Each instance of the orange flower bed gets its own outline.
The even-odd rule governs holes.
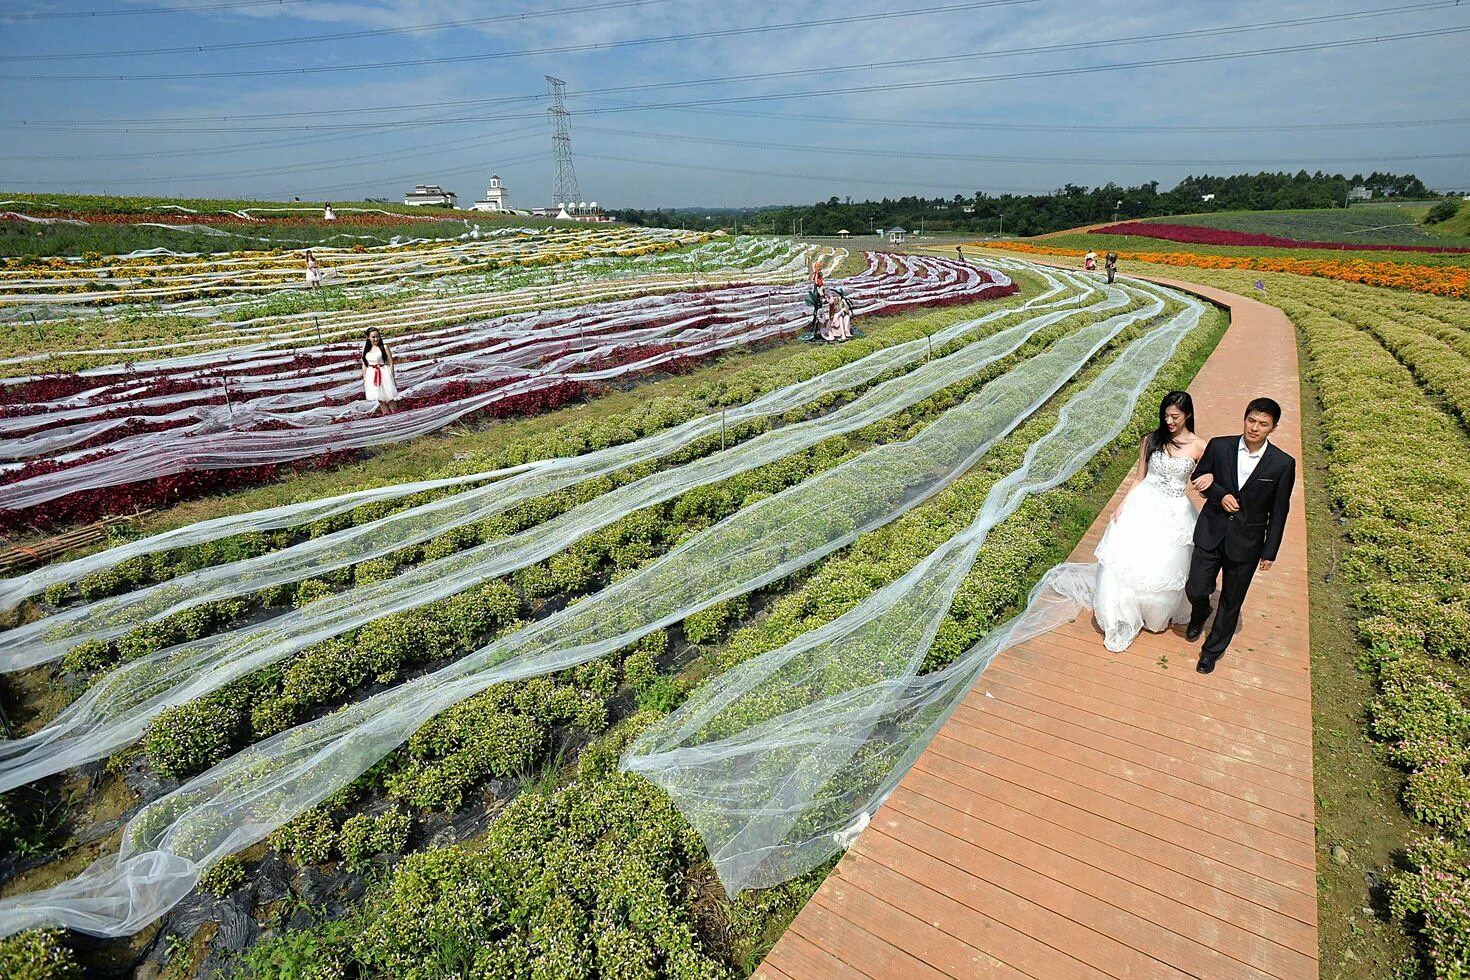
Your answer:
[[[1367,285],[1405,289],[1461,299],[1470,299],[1470,267],[1436,267],[1402,263],[1345,259],[1303,259],[1276,257],[1232,256],[1211,255],[1185,252],[1139,252],[1125,251],[1118,253],[1120,259],[1174,266],[1185,266],[1209,269],[1239,269],[1323,277]],[[1085,249],[1049,247],[1020,242],[970,242],[971,246],[1025,253],[1081,257],[1087,253]]]

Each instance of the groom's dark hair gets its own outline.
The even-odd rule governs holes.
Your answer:
[[[1259,412],[1270,415],[1273,420],[1273,426],[1279,424],[1282,413],[1281,407],[1274,399],[1263,397],[1253,399],[1247,406],[1243,417]]]

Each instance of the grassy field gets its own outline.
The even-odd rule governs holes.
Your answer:
[[[177,253],[219,253],[243,250],[288,249],[323,246],[382,245],[397,239],[451,240],[469,231],[460,216],[437,221],[378,225],[308,223],[212,226],[206,231],[197,226],[167,227],[133,224],[47,225],[17,221],[0,221],[0,255],[13,259],[57,256],[78,257],[88,253],[119,255],[161,247]],[[508,224],[507,220],[475,216],[471,223],[480,226],[483,233]],[[537,218],[535,226],[540,227],[544,222]]]
[[[440,209],[391,202],[341,201],[277,201],[242,199],[207,199],[40,193],[13,193],[0,190],[0,207],[25,212],[50,209],[74,211],[86,215],[133,214],[155,210],[162,214],[196,212],[204,215],[251,209],[271,209],[275,214],[261,213],[260,217],[321,216],[326,203],[332,203],[339,216],[347,216],[357,210],[424,216]]]
[[[1101,253],[1109,251],[1175,252],[1238,257],[1263,257],[1304,260],[1317,259],[1404,263],[1440,267],[1470,268],[1470,253],[1399,252],[1366,250],[1348,252],[1324,249],[1226,246],[1184,243],[1146,237],[1098,234],[1088,232],[1052,236],[1037,242],[1050,248],[1067,249],[1091,249]],[[1434,238],[1432,243],[1460,247],[1454,239]]]
[[[1264,234],[1305,241],[1470,247],[1470,240],[1465,229],[1423,225],[1423,219],[1431,205],[1414,203],[1401,205],[1370,205],[1339,209],[1226,212],[1151,219],[1146,220],[1172,224],[1190,225],[1259,234]]]

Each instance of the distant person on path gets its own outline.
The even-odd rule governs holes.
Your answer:
[[[395,410],[398,397],[394,375],[395,369],[393,358],[376,327],[368,330],[361,357],[364,375],[365,395],[368,401],[376,402],[382,414],[392,414]]]
[[[326,203],[324,207],[324,221],[336,221],[336,215],[330,203]]]
[[[962,245],[957,245],[956,247],[957,257],[959,262],[964,263],[965,259],[963,254]]]
[[[1197,487],[1202,477],[1213,476],[1213,482],[1202,490],[1206,500],[1194,529],[1194,550],[1185,590],[1193,609],[1185,635],[1190,642],[1198,639],[1211,612],[1210,597],[1223,574],[1213,627],[1201,650],[1197,671],[1208,675],[1224,654],[1238,626],[1242,606],[1254,574],[1271,570],[1281,545],[1295,479],[1296,460],[1268,442],[1281,417],[1280,404],[1269,398],[1256,398],[1246,406],[1243,435],[1211,438],[1194,472]]]
[[[315,259],[311,250],[307,250],[305,254],[306,268],[306,282],[309,288],[315,289],[320,287],[322,283],[322,276],[321,271]]]
[[[1084,268],[1088,271],[1094,271],[1096,268],[1096,261],[1097,257],[1095,251],[1089,250],[1086,254],[1084,260]]]
[[[1105,262],[1105,266],[1107,277],[1107,281],[1110,285],[1115,281],[1117,270],[1118,254],[1111,250],[1106,253]]]

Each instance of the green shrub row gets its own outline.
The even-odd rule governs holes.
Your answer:
[[[711,524],[739,508],[756,490],[786,487],[836,465],[849,454],[845,440],[833,439],[724,482],[720,493],[703,493],[701,488],[665,504],[631,514],[577,541],[567,550],[510,576],[420,607],[386,616],[349,633],[314,644],[292,657],[199,700],[163,711],[148,725],[143,740],[148,759],[161,774],[182,777],[200,772],[249,742],[278,733],[304,721],[312,711],[341,701],[365,685],[395,683],[409,668],[461,656],[479,647],[491,634],[519,626],[519,616],[531,614],[539,598],[580,596],[595,588],[606,575],[624,573],[664,551],[679,538]],[[684,520],[675,522],[671,513],[678,512]]]
[[[170,646],[201,638],[237,622],[250,611],[252,604],[244,599],[230,599],[201,604],[160,620],[145,622],[110,643],[93,640],[76,645],[65,654],[61,661],[62,670],[94,679],[120,662],[138,659]]]
[[[162,711],[146,727],[142,741],[149,762],[163,775],[182,778],[204,771],[250,741],[269,736],[299,723],[309,709],[329,704],[364,684],[392,682],[411,666],[469,652],[490,633],[514,624],[522,601],[505,583],[492,582],[418,609],[383,617],[346,637],[333,638],[306,649],[292,659],[251,675],[200,699]]]
[[[1382,306],[1360,303],[1324,310],[1368,331],[1409,370],[1425,389],[1435,396],[1464,423],[1470,423],[1470,361],[1450,344],[1436,335],[1433,328],[1438,325],[1386,301]]]
[[[1372,731],[1384,741],[1387,758],[1409,771],[1402,797],[1406,810],[1449,837],[1431,837],[1410,846],[1408,868],[1391,882],[1394,912],[1407,917],[1423,943],[1427,963],[1437,978],[1466,978],[1470,954],[1470,875],[1457,840],[1470,831],[1470,679],[1464,667],[1470,648],[1470,531],[1463,516],[1470,505],[1470,452],[1463,429],[1424,395],[1411,372],[1373,336],[1391,333],[1379,320],[1371,332],[1359,326],[1360,309],[1335,316],[1288,296],[1280,298],[1307,340],[1311,377],[1320,392],[1325,449],[1331,461],[1327,477],[1333,501],[1347,520],[1345,531],[1352,545],[1341,566],[1359,589],[1357,628],[1380,687],[1370,709]],[[1411,348],[1402,346],[1399,357],[1410,357]]]
[[[73,952],[63,941],[61,930],[42,929],[26,931],[0,939],[0,976],[8,980],[79,980],[84,975]]]
[[[386,777],[388,795],[420,808],[453,811],[462,807],[467,790],[490,777],[508,777],[523,774],[543,755],[551,740],[553,726],[566,726],[590,736],[599,734],[607,724],[606,695],[553,681],[547,676],[513,684],[497,685],[452,707],[423,725],[406,744],[407,761]]]

